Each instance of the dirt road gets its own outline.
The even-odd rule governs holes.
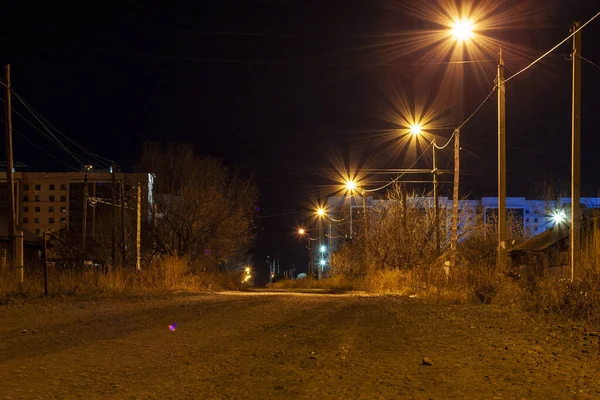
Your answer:
[[[486,306],[432,305],[410,298],[346,295],[282,294],[230,294],[174,295],[167,298],[82,300],[69,298],[28,302],[21,307],[0,306],[0,399],[399,399],[496,398],[517,399],[600,398],[600,370],[599,339],[591,329],[548,316],[534,316],[518,311]],[[422,365],[425,356],[433,365]],[[173,323],[178,324],[173,332],[168,327]]]

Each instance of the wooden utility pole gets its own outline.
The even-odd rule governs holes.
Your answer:
[[[500,49],[500,54],[498,68],[497,84],[498,86],[498,222],[498,251],[497,266],[503,272],[507,266],[507,232],[506,225],[507,221],[506,208],[506,142],[505,138],[506,134],[505,105],[505,88],[504,63],[502,53],[502,49]]]
[[[331,273],[332,263],[332,258],[333,260],[332,253],[332,218],[328,216],[329,222],[329,236],[328,240],[329,244],[328,249],[329,262],[328,265],[329,269],[329,273]]]
[[[127,264],[126,243],[125,218],[126,214],[125,213],[125,192],[124,188],[125,184],[125,174],[123,174],[123,178],[120,185],[120,196],[121,218],[121,233],[122,247],[121,245],[122,251],[122,261],[124,268]]]
[[[16,262],[15,241],[16,218],[15,211],[15,192],[14,185],[13,162],[12,122],[11,80],[10,71],[10,66],[8,63],[5,67],[5,81],[6,85],[5,100],[5,132],[6,154],[7,163],[6,167],[7,177],[9,208],[8,235],[8,255],[11,267],[18,267]],[[21,283],[23,280],[22,273],[19,273]]]
[[[83,196],[83,205],[82,203],[83,208],[82,231],[82,248],[84,257],[86,253],[87,231],[87,221],[88,199],[88,176],[89,170],[93,167],[90,165],[84,165],[84,173]]]
[[[460,147],[460,130],[456,129],[454,137],[454,178],[453,193],[452,216],[451,239],[450,267],[456,267],[456,258],[458,234],[457,230],[458,218],[459,192],[459,169]]]
[[[440,255],[440,240],[439,217],[439,213],[438,190],[438,175],[439,171],[437,167],[437,156],[435,138],[432,145],[433,153],[433,172],[432,170],[433,178],[434,202],[434,223],[435,237],[436,255]]]
[[[582,34],[580,30],[573,37],[572,68],[572,166],[571,189],[571,223],[570,236],[571,280],[573,280],[579,275],[580,261],[581,256],[580,249],[580,184],[581,176],[580,171],[581,137],[581,62]],[[571,33],[577,31],[580,26],[580,22],[575,22],[572,27]]]
[[[402,183],[401,190],[401,197],[402,217],[403,233],[406,233],[407,225],[407,194],[406,185]]]
[[[141,199],[142,197],[141,186],[138,182],[137,191],[137,213],[136,236],[136,270],[139,271],[141,270],[141,209],[142,203]]]
[[[117,211],[116,204],[117,200],[116,171],[116,166],[114,163],[111,165],[112,185],[112,205],[113,215],[112,244],[112,267],[116,269],[117,249]]]
[[[44,279],[44,294],[47,298],[48,294],[48,275],[47,271],[48,267],[47,243],[47,235],[44,231],[43,236],[43,257]]]

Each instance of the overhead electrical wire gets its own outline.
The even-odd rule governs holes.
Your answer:
[[[532,62],[530,64],[508,78],[504,80],[504,85],[506,83],[527,70],[558,48],[589,24],[599,16],[600,16],[600,11],[592,17],[592,18],[575,30],[568,36],[560,42],[555,46],[539,57]]]
[[[600,69],[600,65],[599,65],[584,57],[580,55],[579,54],[579,58],[580,58],[585,61],[587,62],[596,68]]]
[[[378,188],[372,189],[366,189],[363,191],[367,193],[374,192],[375,192],[383,189],[393,184],[398,181],[401,177],[405,175],[405,173],[399,174],[396,178],[382,186]],[[428,149],[432,146],[433,143],[430,143],[423,151],[421,154],[407,169],[411,169],[424,155]]]
[[[70,142],[77,147],[82,151],[88,154],[91,158],[96,160],[101,166],[109,166],[114,162],[107,158],[100,156],[97,154],[80,145],[59,130],[55,127],[46,119],[32,106],[21,96],[14,90],[11,90],[15,96],[42,125],[48,132],[63,148],[65,147],[46,126],[40,120],[44,121],[49,127],[53,128],[55,132]]]
[[[104,167],[112,167],[113,161],[97,154],[80,145],[57,129],[20,95],[15,90],[11,88],[12,93],[21,103],[44,129],[42,130],[22,114],[13,109],[14,113],[25,121],[39,133],[51,140],[53,140],[79,164],[77,165],[84,165],[88,160],[90,164],[95,164]],[[77,154],[76,152],[69,150],[53,132],[50,128],[54,130],[56,134],[60,135],[85,153],[83,154]],[[57,160],[57,158],[38,146],[35,146],[46,154]],[[31,142],[22,132],[16,132],[21,136]],[[0,85],[6,87],[6,84],[0,79]],[[64,161],[60,161],[63,165],[67,165]],[[4,99],[0,99],[0,101],[4,103]],[[70,165],[69,168],[73,169]]]

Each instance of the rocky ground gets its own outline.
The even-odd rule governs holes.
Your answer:
[[[0,306],[0,399],[376,399],[429,398],[518,399],[600,398],[600,369],[599,338],[592,327],[566,321],[554,316],[532,315],[516,310],[486,306],[429,304],[412,298],[374,296],[273,293],[227,293],[219,294],[177,295],[159,298],[95,299],[69,298],[30,301]],[[174,331],[168,328],[173,323],[178,324]]]

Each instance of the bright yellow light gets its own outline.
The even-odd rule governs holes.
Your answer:
[[[416,135],[420,135],[422,131],[422,128],[420,124],[416,123],[411,125],[410,130],[411,134]]]
[[[459,21],[455,21],[452,25],[452,34],[456,39],[460,41],[464,41],[470,39],[473,35],[474,25],[471,20],[461,20]]]
[[[304,235],[305,234],[305,230],[302,228],[301,227],[298,231],[299,236],[300,235]]]
[[[321,208],[318,208],[317,210],[317,214],[320,218],[321,217],[325,215],[325,209]]]
[[[251,271],[250,267],[245,267],[245,272],[248,274],[250,274],[250,270]]]
[[[348,180],[347,182],[346,180],[346,189],[352,191],[356,189],[356,183],[353,181],[352,180]]]

